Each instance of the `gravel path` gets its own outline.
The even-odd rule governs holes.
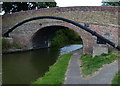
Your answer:
[[[117,62],[115,62],[111,64],[104,66],[101,71],[97,74],[87,79],[85,79],[81,77],[80,68],[80,59],[79,61],[80,56],[82,53],[82,51],[78,51],[80,52],[75,52],[72,57],[70,61],[66,75],[65,81],[64,84],[109,84],[106,86],[110,86],[111,82],[111,81],[115,75],[115,74],[118,70],[118,66]]]

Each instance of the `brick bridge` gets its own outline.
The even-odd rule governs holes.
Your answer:
[[[71,7],[49,8],[48,10],[48,8],[37,10],[33,10],[11,14],[7,14],[2,16],[3,33],[5,32],[19,22],[29,18],[40,16],[56,16],[61,17],[72,20],[79,23],[83,25],[87,24],[90,29],[97,32],[98,33],[106,38],[119,45],[120,45],[119,41],[120,37],[120,33],[119,24],[119,18],[118,16],[120,13],[119,7],[111,7],[93,6],[83,6],[81,7]],[[84,47],[83,49],[84,53],[90,53],[92,52],[92,48],[95,44],[96,45],[97,38],[89,33],[69,23],[64,22],[59,20],[47,19],[40,19],[42,20],[37,20],[26,23],[18,27],[14,31],[10,33],[10,37],[12,37],[15,42],[21,46],[29,49],[31,48],[40,47],[44,47],[49,46],[49,41],[52,34],[56,31],[60,29],[63,29],[68,28],[74,30],[81,38],[83,42]]]

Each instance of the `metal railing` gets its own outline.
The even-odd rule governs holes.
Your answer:
[[[89,28],[82,25],[78,23],[68,19],[60,17],[52,16],[38,16],[40,17],[35,17],[28,19],[25,20],[17,24],[10,29],[5,33],[4,32],[3,37],[9,37],[9,33],[13,31],[14,29],[23,24],[30,21],[41,19],[52,19],[61,20],[72,24],[79,27],[80,28],[90,33],[95,36],[99,39],[107,43],[113,47],[119,50],[120,52],[120,46],[118,45],[117,45],[108,39],[107,39],[94,31],[90,30]]]

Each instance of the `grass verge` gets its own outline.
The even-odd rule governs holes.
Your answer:
[[[112,86],[120,86],[120,71],[117,73],[116,74],[113,80],[112,81]]]
[[[111,63],[119,57],[120,56],[118,56],[114,54],[111,53],[107,54],[103,54],[99,56],[92,57],[92,55],[88,54],[82,55],[80,59],[81,61],[81,69],[83,70],[81,70],[83,74],[83,77],[90,75],[91,75],[95,72],[99,70],[98,69],[102,67],[103,65]]]
[[[48,72],[46,72],[44,76],[40,78],[36,81],[32,83],[32,86],[36,86],[35,85],[37,86],[37,84],[50,84],[48,85],[52,84],[50,85],[55,84],[59,85],[64,83],[65,74],[67,69],[70,58],[72,54],[63,54],[65,55],[61,55],[58,59],[58,60],[55,64],[50,67]]]

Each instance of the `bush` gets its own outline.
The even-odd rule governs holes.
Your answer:
[[[4,50],[11,48],[12,45],[11,45],[7,39],[8,38],[2,38],[2,49],[6,49]]]
[[[11,42],[10,44],[10,40],[7,38],[3,37],[2,40],[2,49],[6,51],[6,50],[11,49],[21,49],[22,47],[14,42]]]
[[[73,30],[67,29],[62,29],[56,32],[55,33],[52,37],[51,44],[51,46],[55,46],[56,47],[57,46],[62,47],[69,44],[82,44],[82,40],[79,36],[79,35],[74,32]]]

